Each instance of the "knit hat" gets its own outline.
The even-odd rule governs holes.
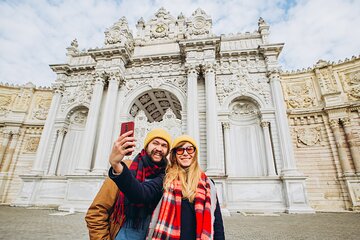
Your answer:
[[[145,150],[147,146],[153,139],[158,138],[160,138],[166,141],[168,144],[169,150],[171,146],[171,140],[172,142],[171,135],[165,130],[160,128],[156,128],[152,130],[146,135],[144,142],[144,148]]]
[[[181,142],[189,142],[194,146],[196,147],[197,151],[199,150],[195,140],[190,136],[188,135],[182,135],[178,137],[173,141],[172,145],[172,149],[171,150]]]

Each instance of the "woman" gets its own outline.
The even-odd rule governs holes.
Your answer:
[[[220,208],[216,195],[216,190],[212,182],[200,168],[198,161],[198,149],[195,140],[189,136],[183,135],[174,140],[170,158],[170,163],[167,167],[165,177],[163,181],[163,192],[159,191],[159,181],[151,181],[140,183],[128,173],[127,167],[122,162],[123,168],[122,174],[116,175],[113,169],[118,163],[109,161],[112,166],[109,172],[110,177],[130,201],[141,203],[147,203],[150,196],[159,195],[163,195],[158,205],[153,214],[148,235],[148,239],[182,239],[186,240],[197,239],[225,239],[223,224]]]

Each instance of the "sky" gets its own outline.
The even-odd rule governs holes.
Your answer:
[[[270,26],[270,43],[286,43],[279,58],[283,71],[312,67],[320,59],[335,62],[360,55],[360,1],[356,0],[206,0],[104,0],[36,0],[20,1],[12,0],[8,1],[0,0],[0,82],[20,85],[31,82],[38,86],[50,86],[56,80],[56,74],[50,69],[49,65],[66,63],[66,49],[74,38],[78,39],[79,49],[86,49],[104,46],[104,31],[118,21],[121,17],[125,16],[135,36],[136,32],[135,25],[142,16],[146,23],[151,19],[160,7],[164,7],[175,18],[181,13],[188,18],[199,7],[211,16],[213,24],[213,33],[219,36],[223,34],[253,32],[258,29],[258,20],[261,16]]]

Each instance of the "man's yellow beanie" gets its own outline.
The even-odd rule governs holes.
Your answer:
[[[178,137],[173,141],[172,145],[172,149],[181,142],[189,142],[194,146],[196,147],[197,151],[199,151],[196,141],[190,136],[188,135],[182,135]]]
[[[146,149],[147,145],[155,138],[160,138],[166,141],[168,144],[169,150],[171,146],[171,136],[166,130],[159,128],[158,128],[151,130],[146,136],[146,137],[144,141],[144,149]]]

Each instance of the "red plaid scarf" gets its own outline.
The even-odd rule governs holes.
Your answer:
[[[135,204],[128,201],[128,200],[120,189],[119,192],[116,203],[115,203],[112,217],[114,222],[122,226],[126,218],[131,219],[133,224],[135,228],[140,226],[138,226],[147,215],[152,213],[154,206],[146,206],[143,204]],[[157,177],[156,176],[161,173],[164,173],[167,161],[164,157],[160,164],[154,164],[154,163],[144,149],[134,158],[129,168],[130,171],[136,178],[140,182],[144,182],[145,179]]]
[[[180,180],[175,180],[170,186],[169,190],[164,192],[163,199],[160,209],[159,215],[152,238],[154,240],[170,239],[171,240],[180,239],[181,211],[182,193],[181,188],[182,188]],[[212,226],[211,221],[211,193],[209,181],[210,181],[204,173],[202,173],[198,185],[194,202],[196,222],[196,240],[202,240],[211,239]]]

